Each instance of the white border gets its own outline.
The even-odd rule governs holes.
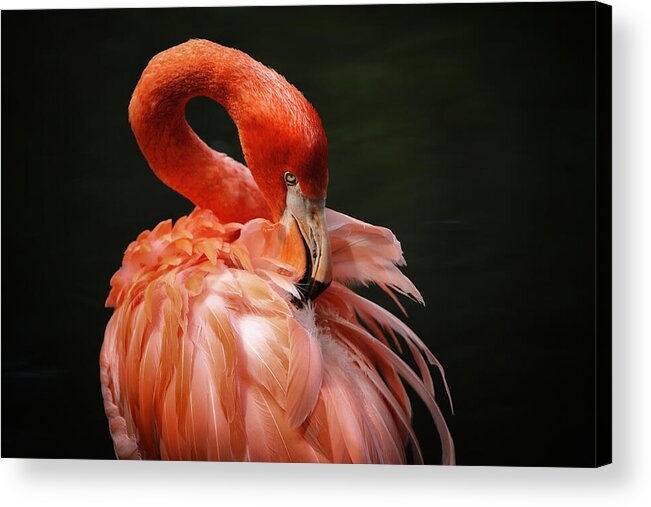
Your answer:
[[[613,0],[613,128],[614,146],[613,210],[614,412],[614,465],[597,470],[565,469],[397,467],[174,463],[128,463],[64,460],[1,460],[0,465],[0,504],[5,505],[136,505],[264,505],[336,505],[341,504],[410,506],[422,501],[422,505],[576,506],[651,505],[651,409],[651,365],[650,286],[651,218],[650,101],[651,27],[648,0]],[[303,4],[297,1],[271,2],[260,1],[236,2],[159,0],[131,2],[123,1],[1,1],[1,9],[118,7]],[[320,3],[335,4],[348,2],[327,1]],[[61,434],[62,439],[75,437]],[[362,1],[356,3],[383,3]]]

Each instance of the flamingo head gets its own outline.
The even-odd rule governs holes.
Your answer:
[[[297,90],[295,95],[289,98],[290,104],[284,104],[280,110],[294,112],[291,116],[282,114],[270,115],[269,109],[254,116],[257,121],[240,130],[241,142],[247,163],[256,182],[267,202],[275,220],[283,224],[286,231],[285,259],[298,268],[304,275],[297,284],[304,303],[315,298],[329,286],[332,280],[332,260],[325,214],[325,204],[328,181],[328,160],[327,141],[318,113]]]

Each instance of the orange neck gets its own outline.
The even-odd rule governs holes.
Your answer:
[[[300,93],[283,78],[242,52],[202,40],[192,40],[161,53],[153,58],[145,70],[134,92],[129,108],[130,122],[140,148],[152,169],[163,182],[189,199],[198,206],[213,210],[221,220],[244,222],[257,217],[279,220],[285,204],[284,183],[276,172],[288,164],[302,162],[293,159],[302,154],[293,147],[303,146],[311,150],[322,129],[318,115]],[[225,155],[209,148],[190,127],[185,118],[185,107],[188,101],[196,96],[206,96],[218,102],[225,108],[236,124],[249,169]]]

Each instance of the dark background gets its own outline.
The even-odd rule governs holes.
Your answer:
[[[392,229],[401,240],[408,264],[406,271],[422,291],[428,307],[408,304],[409,322],[444,364],[453,395],[454,417],[437,391],[456,441],[458,464],[590,466],[595,462],[594,325],[595,98],[594,3],[352,7],[312,7],[2,12],[2,457],[113,458],[113,452],[99,387],[98,356],[110,310],[103,307],[111,278],[129,241],[164,219],[189,213],[193,205],[156,180],[139,151],[126,119],[130,94],[149,59],[160,51],[196,36],[243,50],[284,75],[306,95],[320,113],[328,136],[330,151],[329,207]],[[206,99],[195,99],[188,107],[189,121],[209,144],[242,160],[235,127],[224,111]],[[424,407],[416,403],[415,426],[429,463],[440,461],[438,439]],[[373,290],[373,297],[389,305],[388,300]]]

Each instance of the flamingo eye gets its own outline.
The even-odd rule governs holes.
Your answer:
[[[297,178],[293,173],[289,172],[285,172],[284,177],[285,183],[289,186],[295,186],[297,183]]]

